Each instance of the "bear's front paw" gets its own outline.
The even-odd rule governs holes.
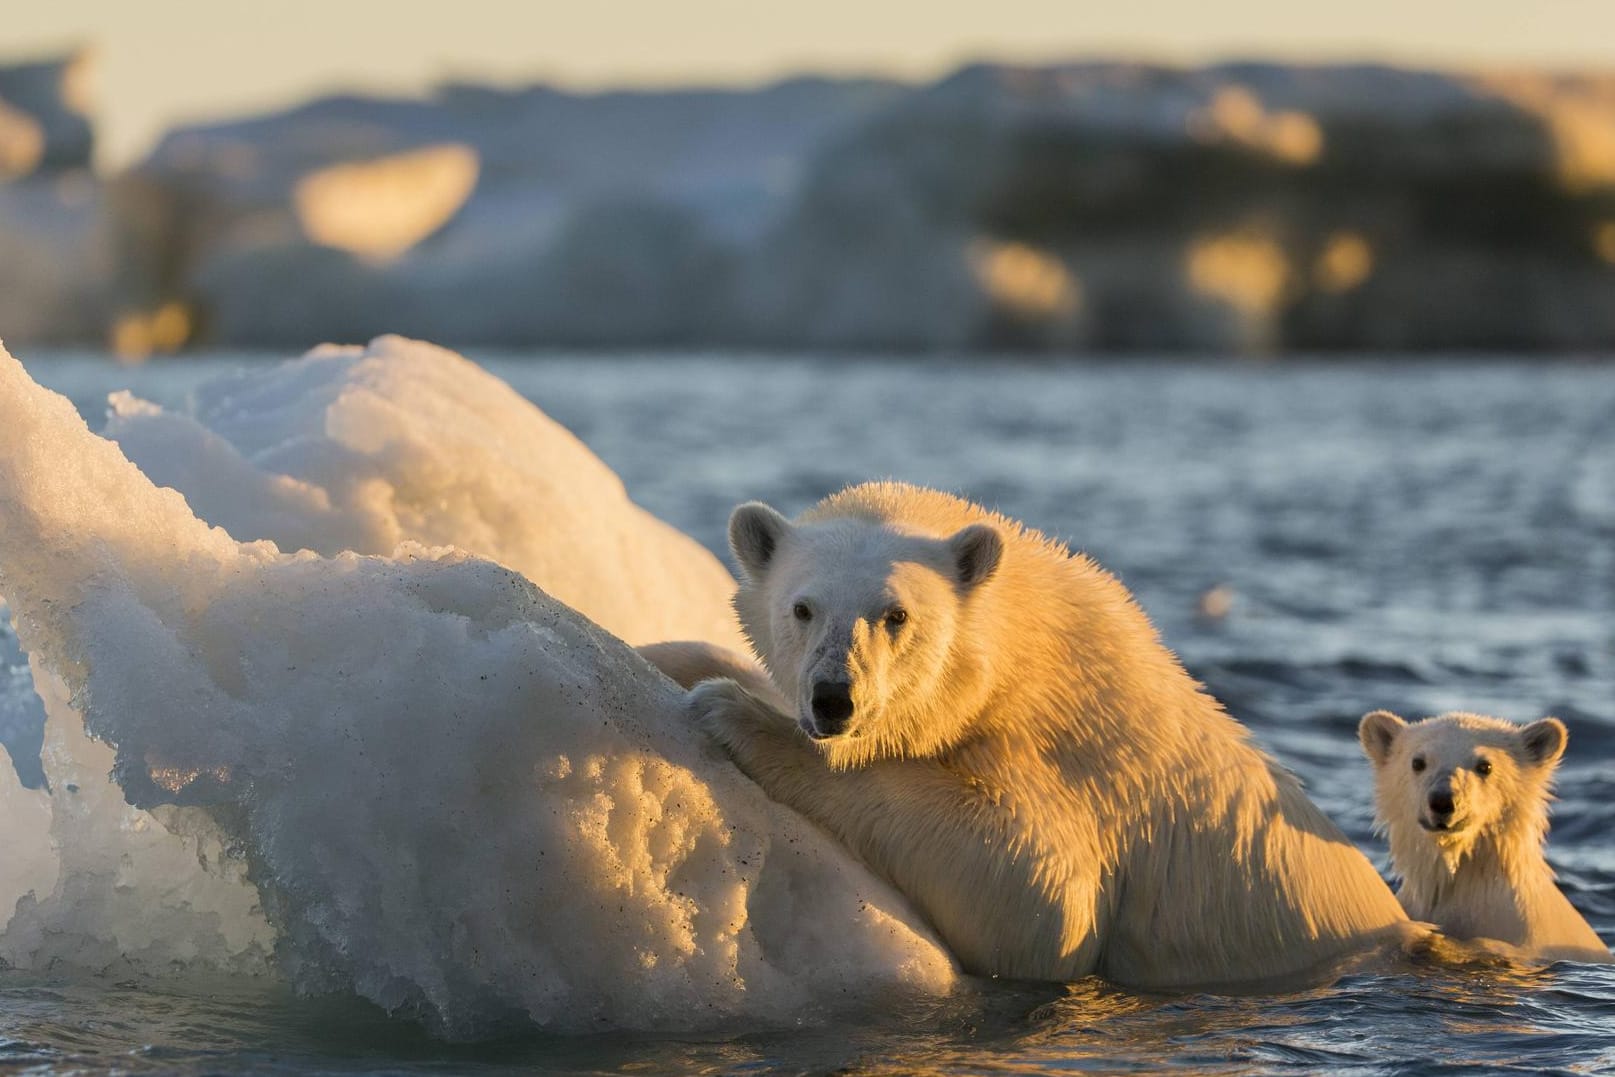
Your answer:
[[[702,681],[693,687],[686,695],[686,710],[693,722],[715,741],[732,749],[735,745],[748,713],[756,706],[753,699],[739,683],[731,679],[720,678]]]

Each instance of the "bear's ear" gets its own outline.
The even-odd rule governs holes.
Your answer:
[[[749,579],[756,583],[768,567],[784,537],[791,531],[792,525],[784,516],[769,506],[760,502],[748,502],[737,507],[731,515],[728,528],[729,540],[733,553]]]
[[[948,549],[953,560],[956,583],[968,590],[986,580],[997,568],[1003,555],[1003,541],[997,530],[985,524],[973,524],[962,529],[947,540]]]
[[[1405,729],[1407,724],[1402,718],[1387,710],[1377,710],[1364,715],[1359,724],[1359,740],[1366,755],[1377,766],[1384,765],[1388,759],[1397,736]]]
[[[1563,722],[1556,718],[1545,717],[1520,729],[1521,742],[1527,759],[1536,766],[1551,766],[1557,763],[1566,749],[1569,734]]]

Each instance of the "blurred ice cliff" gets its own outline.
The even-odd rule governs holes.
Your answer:
[[[574,94],[542,86],[509,90],[446,84],[425,100],[333,97],[275,114],[169,132],[145,160],[113,176],[93,174],[87,54],[0,69],[0,334],[12,347],[48,343],[107,345],[129,357],[199,345],[293,347],[395,331],[465,346],[1059,351],[1568,350],[1615,345],[1615,76],[1240,63],[1190,69],[1099,61],[1040,67],[971,65],[932,85],[803,78],[755,89]]]

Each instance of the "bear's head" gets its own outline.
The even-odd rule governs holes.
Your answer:
[[[1501,844],[1526,843],[1538,848],[1547,833],[1546,811],[1554,772],[1568,742],[1565,724],[1551,716],[1525,726],[1458,711],[1410,724],[1387,710],[1368,713],[1359,724],[1359,741],[1375,768],[1377,823],[1390,833],[1394,853],[1421,840],[1431,843],[1451,874],[1482,839]]]
[[[816,741],[833,767],[854,767],[880,758],[932,756],[958,740],[990,690],[988,664],[969,626],[970,607],[988,590],[1006,549],[995,527],[974,522],[943,538],[910,533],[887,521],[848,515],[795,524],[768,506],[754,501],[736,508],[729,522],[729,540],[744,577],[735,601],[741,623],[781,692],[794,704],[799,727]]]

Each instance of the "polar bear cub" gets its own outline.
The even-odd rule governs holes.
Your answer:
[[[769,795],[817,821],[903,892],[939,932],[969,973],[1067,981],[1092,974],[1140,987],[1233,986],[1322,973],[1336,959],[1419,935],[1372,866],[1178,663],[1123,586],[1091,561],[1011,519],[939,492],[889,482],[850,487],[792,521],[759,502],[740,506],[730,519],[730,540],[744,575],[735,606],[773,685],[762,686],[746,664],[675,645],[649,655],[686,684],[711,676],[690,693],[691,714]]]
[[[1452,938],[1497,940],[1533,958],[1609,962],[1611,953],[1558,888],[1543,853],[1554,772],[1567,744],[1567,730],[1560,720],[1548,717],[1524,726],[1469,713],[1453,712],[1410,724],[1389,711],[1377,710],[1361,719],[1358,737],[1375,770],[1377,824],[1388,834],[1394,870],[1403,880],[1398,896],[1411,918],[1433,922]]]

